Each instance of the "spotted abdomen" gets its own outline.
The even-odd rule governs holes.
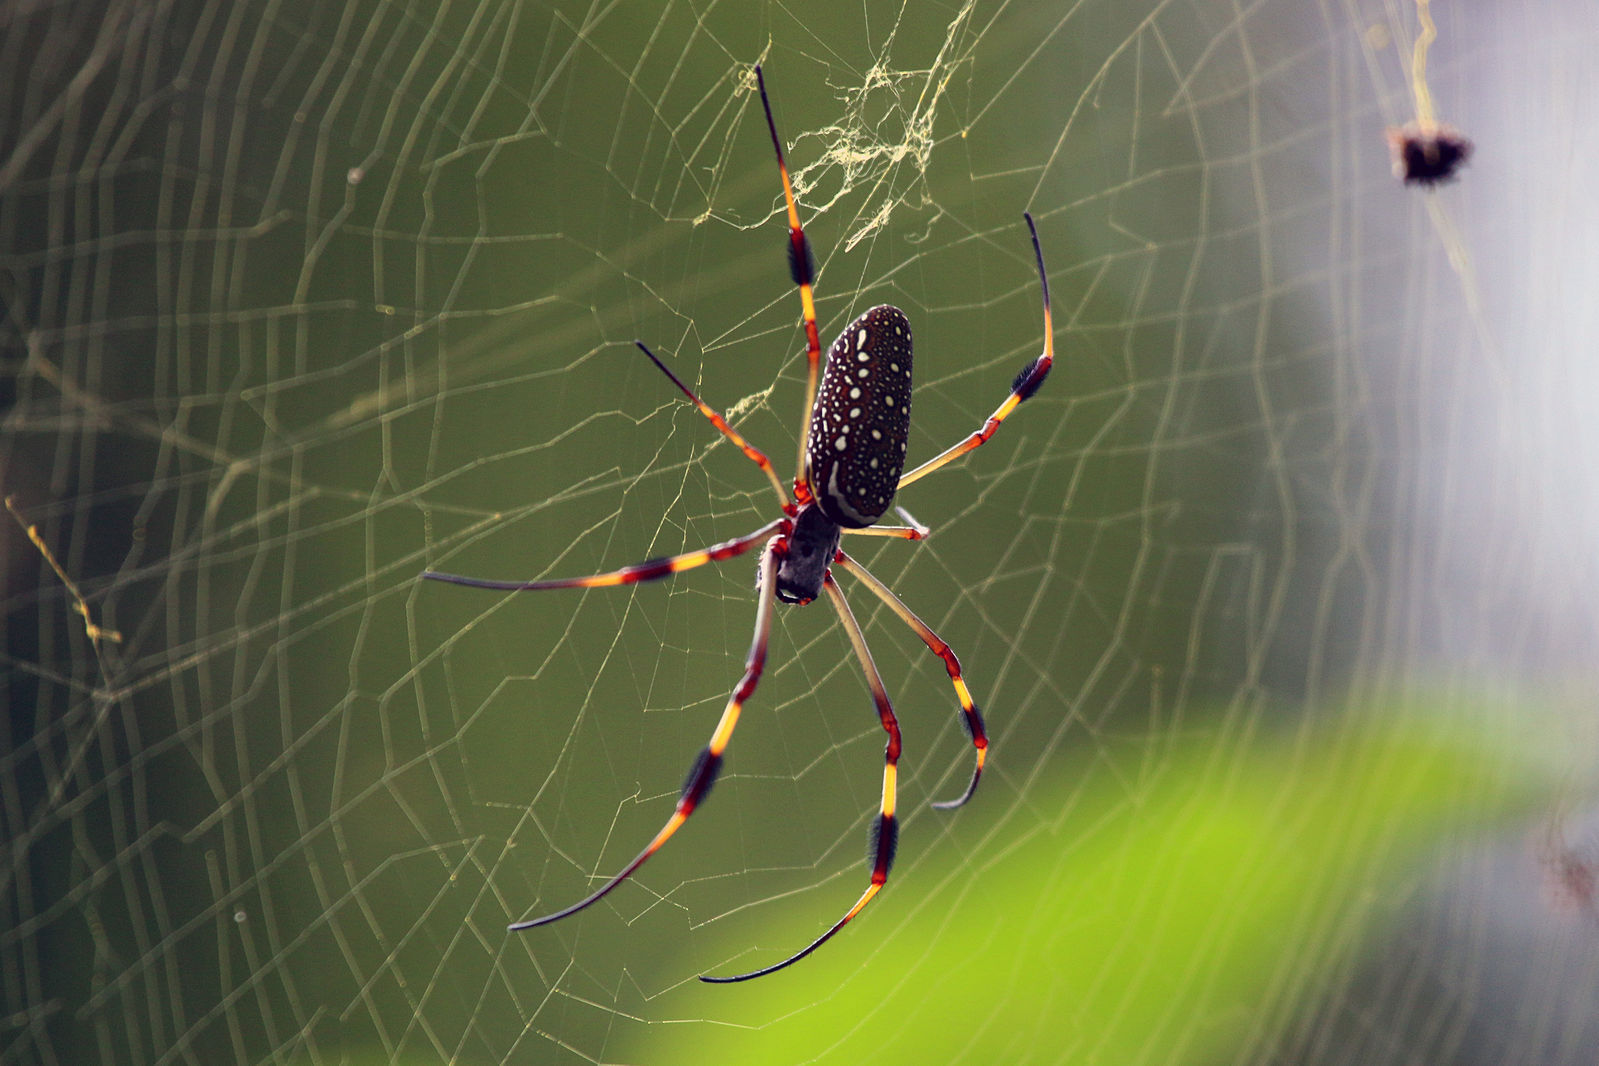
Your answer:
[[[824,513],[840,526],[856,529],[872,525],[890,507],[905,462],[912,387],[912,335],[907,317],[895,306],[880,305],[865,312],[845,329],[830,349],[817,394],[806,452],[810,484]]]

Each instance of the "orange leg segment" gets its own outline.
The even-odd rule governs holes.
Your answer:
[[[708,420],[728,439],[761,468],[775,489],[781,503],[786,509],[790,504],[790,498],[768,457],[761,451],[750,444],[732,428],[721,414],[709,406],[680,380],[642,341],[634,341],[637,346],[687,397]]]

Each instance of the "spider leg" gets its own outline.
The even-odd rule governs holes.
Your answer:
[[[887,880],[897,847],[898,827],[895,813],[897,789],[897,762],[901,749],[901,734],[891,703],[859,626],[830,573],[823,585],[837,612],[863,669],[884,729],[888,733],[880,814],[873,824],[868,853],[872,871],[869,885],[858,900],[833,926],[802,950],[782,961],[755,971],[731,976],[701,976],[700,980],[711,983],[733,983],[764,976],[787,967],[811,954],[853,919],[880,892]]]
[[[610,587],[657,579],[712,562],[720,561],[743,554],[763,539],[775,533],[786,534],[788,518],[780,518],[747,535],[684,554],[654,559],[605,573],[574,578],[522,581],[484,579],[428,570],[421,575],[425,579],[471,587],[503,591],[524,591],[554,589]]]
[[[801,504],[808,502],[809,487],[805,465],[805,445],[809,438],[815,396],[817,389],[821,351],[813,293],[815,267],[813,254],[808,240],[803,231],[781,141],[776,127],[764,82],[761,66],[757,64],[754,69],[764,110],[775,152],[786,204],[789,229],[789,246],[788,253],[791,275],[800,292],[807,345],[807,384],[804,398],[799,436],[799,454],[796,478],[796,489],[803,485]]]
[[[842,532],[848,534],[866,536],[888,537],[915,541],[925,539],[930,531],[925,527],[893,526],[871,526],[862,528],[844,528]]]
[[[580,901],[548,915],[511,924],[509,931],[522,931],[554,922],[583,910],[602,899],[631,875],[683,825],[709,792],[720,770],[723,755],[739,718],[743,705],[753,693],[762,675],[766,661],[774,599],[776,560],[782,540],[780,535],[771,537],[762,553],[759,572],[759,592],[754,637],[746,662],[745,673],[731,694],[723,713],[707,745],[699,754],[688,775],[673,814],[646,847],[618,873],[597,890]]]
[[[711,423],[749,458],[759,466],[770,480],[782,504],[786,507],[791,501],[769,458],[761,451],[750,444],[732,428],[721,414],[709,406],[680,380],[643,342],[635,340],[635,344],[688,398]]]
[[[853,575],[880,599],[918,635],[933,653],[942,659],[955,690],[962,712],[962,724],[974,747],[976,759],[971,779],[964,793],[954,800],[936,802],[931,805],[939,809],[953,809],[962,806],[973,796],[984,768],[988,744],[982,715],[963,679],[959,661],[952,648],[906,606],[888,586],[871,574],[857,562],[840,551],[836,559],[836,564]]]
[[[1030,214],[1023,213],[1031,233],[1041,284],[1043,301],[1044,347],[1042,354],[1026,366],[1014,379],[1011,393],[977,431],[949,449],[902,476],[896,488],[901,489],[985,443],[1019,404],[1033,395],[1042,384],[1052,366],[1054,346],[1050,300],[1044,262],[1034,222]]]
[[[896,510],[907,525],[903,526],[872,526],[861,528],[844,527],[841,532],[848,534],[891,537],[916,541],[924,539],[930,535],[931,529],[919,521],[902,506],[897,506]]]

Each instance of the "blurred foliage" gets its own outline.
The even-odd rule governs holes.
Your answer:
[[[1215,1063],[1267,1053],[1363,944],[1379,936],[1446,840],[1486,830],[1531,801],[1534,775],[1507,773],[1516,746],[1485,730],[1460,729],[1462,714],[1434,715],[1418,706],[1301,725],[1292,733],[1245,738],[1225,728],[1187,737],[1144,759],[1131,749],[1081,763],[1039,787],[1031,802],[1041,809],[1072,810],[1060,831],[1035,834],[967,881],[949,881],[923,902],[891,889],[874,905],[918,910],[894,941],[868,950],[868,961],[852,974],[850,967],[882,925],[865,916],[826,949],[782,975],[694,994],[694,1005],[731,1023],[658,1027],[616,1059],[656,1064],[720,1062],[932,1062]],[[723,957],[754,967],[803,935],[798,917],[756,946],[727,943]],[[791,907],[814,921],[815,900],[801,895]],[[1143,780],[1127,780],[1126,768],[1148,766]]]

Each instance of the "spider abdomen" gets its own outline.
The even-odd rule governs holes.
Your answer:
[[[825,514],[842,528],[863,528],[871,525],[890,507],[905,463],[912,388],[912,339],[909,321],[899,308],[882,304],[863,313],[845,329],[829,350],[816,399],[806,451],[809,484]]]

